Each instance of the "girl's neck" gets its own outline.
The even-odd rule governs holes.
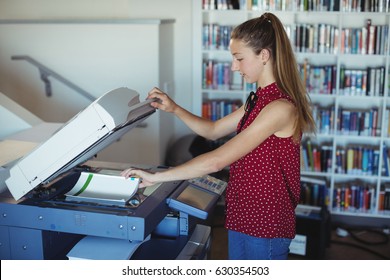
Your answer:
[[[258,88],[262,89],[263,88],[267,87],[267,86],[276,82],[275,79],[269,79],[271,80],[263,81],[265,80],[261,81],[258,81]]]

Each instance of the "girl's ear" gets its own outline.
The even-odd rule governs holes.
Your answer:
[[[270,54],[269,50],[265,49],[261,50],[261,53],[260,53],[263,64],[267,63],[270,58]]]

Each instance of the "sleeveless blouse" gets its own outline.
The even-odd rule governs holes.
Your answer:
[[[231,164],[229,181],[226,193],[226,217],[225,228],[253,236],[264,238],[295,238],[295,209],[299,201],[300,191],[300,143],[294,142],[292,137],[283,138],[272,135],[248,154]],[[285,99],[293,103],[289,96],[281,92],[277,85],[274,83],[256,91],[257,100],[255,105],[242,128],[243,130],[250,125],[263,108],[271,102],[280,99]],[[239,129],[240,122],[236,128]]]

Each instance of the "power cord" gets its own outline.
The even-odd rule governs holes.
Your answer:
[[[355,233],[355,230],[351,229],[349,229],[348,232],[351,236],[351,237],[357,241],[367,245],[380,245],[387,244],[389,241],[389,237],[383,232],[378,230],[372,229],[357,229],[360,231],[362,230],[367,232],[371,234],[378,235],[376,236],[382,237],[383,240],[381,241],[368,241],[361,238]]]
[[[338,227],[336,230],[336,234],[341,237],[349,236],[358,242],[363,244],[372,246],[388,244],[389,240],[389,236],[384,232],[376,229],[366,228],[345,228],[345,229]],[[333,240],[330,242],[341,245],[353,247],[362,250],[366,251],[383,259],[390,259],[389,257],[384,255],[364,246],[348,242]],[[370,233],[380,237],[378,241],[369,241],[362,238],[357,235],[356,231],[362,232],[362,231]]]
[[[348,246],[360,249],[364,251],[366,251],[372,254],[377,256],[382,259],[387,260],[389,260],[390,258],[386,256],[368,248],[355,244],[347,242],[339,241],[332,240],[331,242],[335,244],[346,246]]]

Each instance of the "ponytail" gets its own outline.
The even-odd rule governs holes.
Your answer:
[[[271,13],[267,12],[257,18],[251,19],[237,26],[232,32],[231,39],[235,39],[243,41],[249,47],[258,55],[262,49],[266,49],[270,52],[273,63],[273,73],[279,88],[292,99],[297,109],[297,118],[293,138],[298,140],[303,132],[315,132],[315,122],[311,113],[310,100],[303,82],[300,76],[299,70],[291,44],[283,25],[277,16]]]

